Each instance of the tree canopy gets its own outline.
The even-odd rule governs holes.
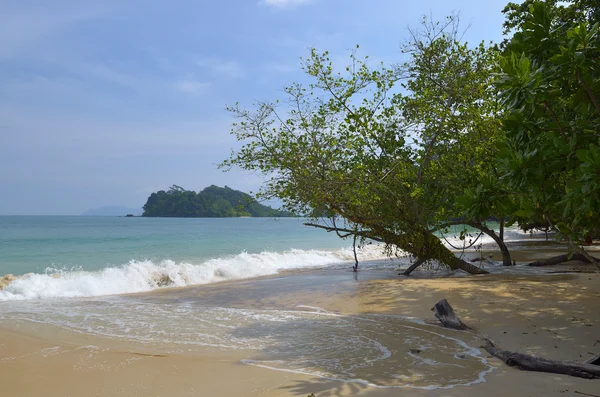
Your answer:
[[[405,50],[409,59],[402,65],[369,67],[368,58],[360,59],[353,53],[345,70],[336,70],[327,54],[313,50],[302,66],[313,82],[306,86],[294,84],[287,88],[287,109],[281,110],[281,104],[276,102],[261,103],[252,111],[236,106],[229,109],[239,120],[232,131],[245,145],[222,165],[261,171],[271,176],[261,194],[280,197],[288,209],[318,217],[324,214],[346,223],[346,227],[363,237],[384,241],[390,249],[399,248],[412,254],[420,261],[437,260],[453,268],[462,267],[476,273],[480,270],[454,256],[433,233],[438,226],[461,214],[463,210],[454,205],[456,195],[466,186],[477,182],[490,166],[495,139],[500,130],[493,117],[496,104],[490,85],[494,52],[483,43],[473,48],[460,42],[457,20],[450,18],[443,25],[424,20],[421,31],[415,31]]]
[[[162,190],[151,194],[143,208],[143,216],[148,217],[238,217],[242,216],[263,217],[283,217],[294,216],[290,212],[275,210],[259,203],[248,194],[225,186],[224,188],[212,185],[197,193],[193,191],[186,190],[179,186],[174,185],[167,191]]]
[[[485,224],[490,217],[517,223],[523,227],[533,224],[556,230],[579,250],[581,241],[600,230],[600,128],[598,40],[598,5],[594,1],[544,2],[527,0],[522,4],[511,3],[505,8],[507,40],[501,46],[482,43],[474,46],[463,42],[456,16],[439,23],[424,19],[419,30],[411,30],[409,40],[403,47],[406,60],[393,66],[375,65],[353,52],[346,67],[332,64],[328,53],[313,49],[302,65],[311,83],[294,83],[285,89],[285,101],[262,102],[249,110],[237,104],[227,109],[238,119],[231,131],[244,146],[220,165],[262,172],[269,178],[260,195],[280,198],[289,210],[330,221],[311,225],[337,232],[385,242],[391,254],[396,248],[412,254],[420,262],[431,260],[472,272],[479,270],[458,259],[439,241],[434,232],[454,224],[472,225],[491,236],[499,244],[506,265],[512,263],[503,238]]]
[[[529,2],[527,11],[517,15],[514,8],[507,8],[510,22],[517,20],[514,36],[506,43],[495,84],[500,91],[505,111],[503,122],[506,138],[499,153],[498,163],[502,179],[510,190],[516,193],[518,204],[514,216],[519,223],[536,222],[557,230],[559,239],[566,238],[576,248],[586,240],[598,236],[600,228],[600,31],[599,26],[600,6],[599,2],[574,1],[559,5],[554,2]]]

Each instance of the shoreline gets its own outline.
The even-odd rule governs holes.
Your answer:
[[[244,253],[205,260],[197,264],[183,262],[179,263],[166,259],[154,264],[151,260],[135,261],[93,270],[73,270],[65,271],[58,269],[44,273],[28,273],[21,275],[6,274],[0,276],[0,305],[3,301],[56,298],[68,298],[125,295],[222,283],[305,272],[336,270],[352,267],[351,247],[333,249],[291,250],[280,252],[265,251],[253,254]],[[537,269],[525,267],[527,263],[567,252],[568,246],[551,241],[544,241],[541,236],[528,234],[526,238],[507,241],[507,245],[511,250],[512,259],[517,262],[517,267],[501,267],[502,256],[494,242],[487,242],[478,249],[452,250],[455,254],[476,265],[481,265],[493,273],[508,272],[513,268],[516,272],[545,273],[544,268]],[[140,280],[133,280],[135,287],[129,287],[124,284],[118,290],[93,293],[77,290],[77,281],[73,278],[79,275],[84,277],[93,276],[101,278],[103,273],[116,270],[126,277],[131,270],[135,273],[138,269],[127,269],[132,266],[143,267],[145,272],[145,285],[139,285]],[[410,264],[411,260],[409,256],[388,257],[383,254],[383,244],[374,244],[358,251],[359,261],[359,271],[376,269],[384,271],[406,269]],[[226,267],[237,261],[246,262],[245,256],[254,257],[261,261],[270,259],[273,254],[281,264],[268,270],[264,274],[226,275],[231,271]],[[20,286],[21,290],[14,295],[10,288],[12,283],[32,278],[45,278],[45,283],[55,291],[61,291],[63,287],[57,284],[62,283],[71,291],[64,295],[48,296],[44,295],[34,296],[37,292],[26,290],[25,286]],[[446,271],[436,265],[430,266],[425,264],[414,272],[410,277],[465,277],[466,273]],[[593,266],[575,261],[570,261],[560,265],[553,265],[552,269],[581,271],[596,270]],[[303,262],[315,260],[324,263],[290,266],[284,263],[299,253]],[[223,263],[223,269],[211,269],[214,261]],[[592,254],[600,250],[600,246],[587,247]],[[18,295],[26,291],[28,295],[24,298]],[[209,266],[208,272],[201,268]],[[243,269],[233,269],[237,273]]]
[[[272,310],[299,310],[298,306],[318,308],[343,316],[366,315],[398,315],[423,319],[427,325],[436,323],[429,309],[441,298],[447,298],[464,321],[505,348],[556,359],[583,360],[588,352],[596,351],[600,345],[600,315],[596,309],[600,294],[600,275],[565,275],[513,276],[500,274],[457,278],[418,278],[382,277],[381,272],[363,271],[355,281],[352,272],[307,271],[290,274],[140,294],[135,297],[144,302],[167,304],[185,301],[187,305],[208,306],[216,304],[233,308]],[[335,381],[303,374],[271,370],[242,363],[249,353],[241,351],[206,350],[200,354],[169,354],[153,351],[152,347],[141,348],[138,344],[81,334],[74,337],[72,333],[26,326],[11,331],[0,321],[0,381],[7,396],[84,396],[87,385],[103,391],[101,395],[149,395],[150,390],[158,390],[161,396],[197,395],[226,396],[250,395],[269,396],[307,395],[313,391],[317,397],[339,395],[392,396],[400,392],[406,395],[472,396],[513,394],[538,396],[569,395],[565,390],[593,393],[599,382],[548,374],[523,372],[507,367],[495,359],[488,359],[494,370],[485,375],[485,383],[426,391],[408,388],[388,389],[369,387],[359,383]],[[477,341],[469,340],[469,345],[477,349]],[[136,378],[147,379],[141,383],[131,383]],[[233,376],[240,381],[234,385],[229,381]]]
[[[295,339],[287,332],[314,332],[307,340],[316,342],[331,335],[320,330],[338,327],[319,319],[331,318],[360,327],[356,330],[378,338],[379,347],[393,355],[372,368],[361,370],[363,379],[342,379],[326,375],[316,376],[316,371],[261,364],[273,354],[260,345],[229,348],[190,344],[185,339],[162,343],[133,339],[124,331],[103,331],[95,322],[76,330],[53,320],[52,310],[45,314],[43,302],[0,302],[0,381],[2,394],[9,397],[110,396],[279,396],[363,396],[390,397],[395,395],[452,397],[503,396],[507,394],[537,396],[576,396],[575,392],[594,394],[600,386],[600,381],[516,370],[489,356],[479,347],[482,342],[470,334],[440,328],[430,309],[438,301],[446,297],[464,322],[506,349],[558,360],[582,361],[600,352],[600,273],[568,273],[592,266],[575,262],[528,272],[524,266],[506,268],[489,275],[442,275],[423,271],[410,277],[398,276],[393,268],[364,266],[356,275],[350,268],[307,268],[284,270],[272,275],[118,295],[59,299],[50,304],[64,307],[64,317],[101,313],[111,314],[111,310],[129,310],[114,316],[127,320],[142,308],[150,309],[148,321],[190,322],[198,326],[204,323],[203,312],[224,308],[226,313],[248,313],[252,316],[282,316],[283,321],[268,331],[261,331],[262,319],[247,329],[226,331],[240,337],[258,331],[285,341]],[[438,350],[444,343],[425,353],[409,353],[405,344],[413,337],[412,332],[424,332],[431,337],[457,338],[476,352],[469,364]],[[512,255],[521,263],[556,253],[544,244],[525,242]],[[384,374],[390,366],[399,365],[397,372],[411,375],[403,381],[417,386],[387,387],[399,382]],[[317,318],[287,330],[287,316]],[[364,325],[373,318],[384,319],[385,334]],[[495,260],[500,253],[483,249],[482,253],[466,252],[467,257],[491,255]],[[190,311],[169,321],[170,312],[183,307]],[[33,314],[18,314],[20,303],[31,309]],[[335,353],[338,359],[347,359],[343,348]],[[45,324],[38,321],[22,321],[29,316],[44,319]],[[160,322],[157,327],[169,326],[169,322]],[[350,341],[347,348],[352,350],[356,345]],[[17,314],[10,321],[13,306]],[[203,330],[191,328],[192,335]],[[566,274],[550,274],[558,270]]]

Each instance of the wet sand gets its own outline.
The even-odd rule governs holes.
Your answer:
[[[431,308],[440,299],[447,298],[464,321],[492,339],[502,348],[558,359],[582,361],[600,352],[600,274],[508,275],[496,275],[454,278],[400,278],[390,269],[354,273],[337,270],[317,270],[285,273],[281,276],[176,289],[166,289],[140,295],[135,299],[155,303],[184,303],[188,305],[219,306],[238,308],[298,310],[298,306],[313,307],[348,316],[375,313],[418,317],[435,324]],[[385,389],[245,365],[241,361],[249,356],[245,351],[208,350],[189,354],[163,354],[152,349],[96,336],[69,332],[37,324],[7,323],[0,319],[0,395],[8,397],[61,396],[304,396],[314,392],[316,397],[335,396],[507,396],[582,396],[574,392],[600,395],[600,380],[586,380],[558,375],[524,372],[507,367],[496,359],[488,358],[494,370],[486,375],[484,383],[437,390]],[[479,342],[475,336],[467,335],[461,338],[476,348]]]

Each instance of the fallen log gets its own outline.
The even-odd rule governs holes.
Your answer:
[[[497,348],[491,341],[487,340],[483,347],[489,354],[501,360],[508,365],[517,368],[521,370],[561,374],[588,379],[600,379],[600,366],[586,363],[580,363],[576,362],[551,360],[501,349]]]
[[[538,267],[555,265],[563,263],[572,260],[583,261],[581,262],[591,263],[589,259],[584,255],[580,253],[574,253],[571,255],[567,254],[555,256],[550,258],[545,259],[529,263],[528,266]],[[597,262],[600,262],[600,258],[591,257]]]
[[[600,356],[596,356],[589,360],[583,363],[568,361],[563,361],[551,360],[543,358],[505,350],[496,347],[494,343],[485,336],[480,335],[485,342],[482,347],[491,355],[499,359],[509,366],[522,370],[561,374],[588,379],[600,379],[600,365],[595,364],[600,362]],[[472,329],[460,320],[446,299],[441,299],[432,309],[438,319],[444,327],[459,330]]]
[[[589,364],[593,365],[600,366],[600,355],[597,355],[585,361],[585,364]]]

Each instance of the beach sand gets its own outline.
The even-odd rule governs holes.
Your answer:
[[[240,308],[298,310],[298,305],[311,306],[344,315],[358,315],[370,313],[394,314],[420,318],[435,323],[431,307],[442,298],[447,298],[464,321],[496,342],[500,347],[554,359],[583,361],[600,352],[600,274],[494,275],[453,278],[404,278],[389,270],[362,271],[358,275],[340,270],[317,270],[285,273],[279,276],[177,289],[166,289],[136,296],[137,299],[157,303],[179,302],[185,298],[186,304],[213,305]],[[495,358],[488,359],[494,370],[486,375],[484,383],[437,390],[424,390],[405,388],[378,388],[356,383],[347,383],[289,372],[278,371],[242,364],[248,353],[243,351],[212,350],[197,354],[153,354],[152,348],[144,348],[90,335],[71,333],[37,324],[8,324],[0,319],[0,395],[4,397],[113,396],[305,396],[313,392],[316,397],[335,396],[532,396],[565,396],[600,395],[600,380],[587,380],[552,374],[525,372],[510,368]],[[476,337],[467,334],[463,339],[475,347],[479,344]]]

